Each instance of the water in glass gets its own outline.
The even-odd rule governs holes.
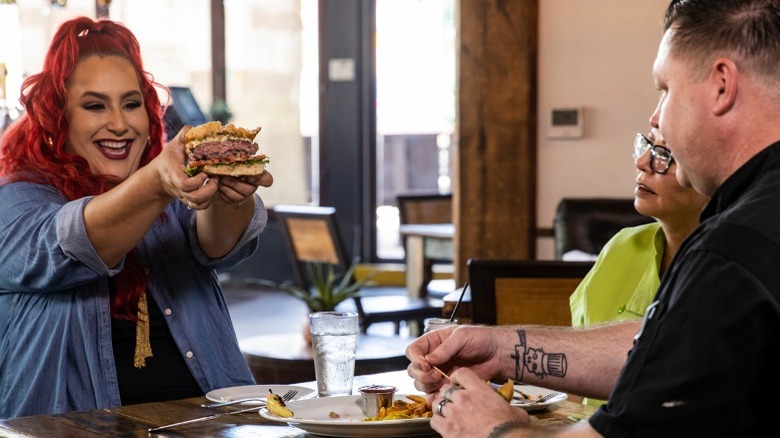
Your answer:
[[[358,330],[358,317],[356,313],[346,312],[314,312],[310,316],[315,372],[319,396],[348,395],[352,393]]]

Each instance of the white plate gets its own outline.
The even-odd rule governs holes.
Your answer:
[[[568,397],[566,393],[556,391],[531,385],[517,384],[514,387],[514,393],[512,402],[510,404],[513,406],[519,407],[529,412],[534,412],[542,410],[566,400]],[[516,399],[522,397],[518,391],[528,395],[534,398],[543,397],[551,393],[559,394],[547,401],[542,403],[523,402]]]
[[[279,417],[271,414],[264,408],[259,411],[261,416],[271,421],[285,423],[313,434],[336,437],[383,437],[431,435],[435,433],[431,428],[429,418],[377,421],[361,421],[365,418],[361,406],[361,397],[357,395],[350,395],[292,401],[285,403],[294,413],[294,417],[288,418]],[[402,399],[406,400],[406,394],[395,394],[394,400]],[[339,418],[330,418],[331,411],[339,414]]]
[[[299,391],[293,399],[296,400],[314,393],[313,389],[300,386],[284,385],[248,385],[244,386],[239,386],[223,388],[211,391],[206,394],[206,398],[214,402],[226,402],[246,398],[254,398],[265,397],[269,394],[269,389],[280,396],[284,395],[287,391],[293,389]],[[263,403],[259,401],[252,401],[243,403],[249,405]]]

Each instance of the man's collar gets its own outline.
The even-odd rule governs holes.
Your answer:
[[[780,140],[767,147],[755,155],[726,179],[716,191],[702,213],[700,219],[703,221],[723,211],[736,202],[762,172],[762,168],[766,166],[776,166],[780,167]]]

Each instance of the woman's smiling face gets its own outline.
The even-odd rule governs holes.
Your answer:
[[[149,121],[144,102],[144,98],[136,72],[126,59],[116,56],[100,56],[94,55],[79,61],[68,82],[68,100],[65,113],[69,128],[66,144],[66,150],[87,160],[93,173],[97,174],[112,175],[124,180],[137,170],[149,136]]]

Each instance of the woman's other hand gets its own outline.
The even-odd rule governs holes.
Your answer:
[[[264,171],[261,175],[256,175],[236,177],[226,176],[220,176],[218,182],[218,191],[222,200],[227,204],[232,204],[236,206],[241,206],[252,199],[254,194],[259,187],[270,187],[273,183],[273,177],[268,171]]]

